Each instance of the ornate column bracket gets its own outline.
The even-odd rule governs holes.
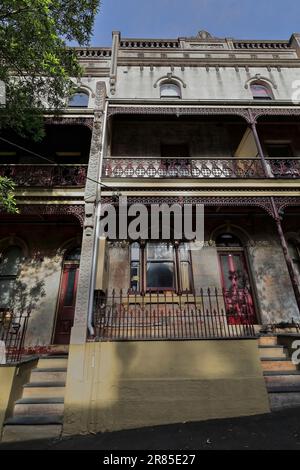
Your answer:
[[[273,197],[275,205],[279,213],[282,213],[286,207],[299,206],[300,208],[300,195],[299,197],[295,196],[289,196],[285,197]]]

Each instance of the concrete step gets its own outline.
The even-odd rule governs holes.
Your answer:
[[[273,346],[277,345],[277,336],[260,336],[258,340],[260,346]]]
[[[287,359],[285,360],[278,358],[263,358],[261,360],[263,371],[296,371],[298,367],[294,365],[291,361]]]
[[[23,392],[22,397],[25,398],[30,398],[28,397],[35,398],[33,397],[40,398],[64,397],[65,391],[65,382],[34,382],[27,384],[23,387]]]
[[[280,392],[279,391],[275,392],[269,392],[269,395],[268,393],[270,404],[271,410],[276,410],[290,408],[299,407],[300,405],[300,392],[288,391],[284,391]]]
[[[271,393],[285,393],[292,392],[294,393],[299,392],[300,394],[300,385],[296,383],[297,384],[289,384],[273,385],[275,384],[270,385],[270,383],[267,387],[267,390]]]
[[[60,397],[58,398],[47,398],[37,399],[39,398],[23,399],[19,400],[15,403],[13,416],[37,416],[62,415],[64,410],[64,398]]]
[[[36,368],[31,371],[30,379],[30,383],[41,382],[65,382],[66,380],[67,369],[65,368]]]
[[[47,439],[56,439],[60,437],[62,430],[62,424],[40,425],[35,424],[33,425],[5,425],[3,431],[2,442],[14,442],[29,441]]]
[[[28,415],[25,415],[21,416],[14,416],[9,418],[5,421],[5,425],[51,425],[55,424],[55,425],[64,423],[63,422],[63,416],[61,415],[56,415],[46,416],[40,415],[34,416]]]
[[[61,356],[57,356],[53,355],[54,356],[44,356],[40,357],[37,366],[37,368],[47,369],[50,368],[50,369],[57,368],[67,368],[68,358],[69,357],[65,355]]]
[[[267,387],[282,387],[291,385],[291,386],[295,385],[300,386],[300,372],[295,371],[299,373],[293,374],[291,373],[294,371],[288,371],[288,372],[284,374],[281,372],[277,372],[271,375],[266,375],[264,376]]]
[[[261,346],[259,347],[260,357],[263,358],[268,358],[272,357],[286,359],[287,357],[287,352],[283,346]]]

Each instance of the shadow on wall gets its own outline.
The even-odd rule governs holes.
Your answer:
[[[72,358],[72,348],[70,354],[65,408],[64,435],[72,434],[137,428],[148,426],[256,414],[269,411],[266,391],[257,350],[256,341],[241,341],[170,341],[91,343],[85,346],[85,357],[82,363],[82,372],[78,368],[80,351],[76,358]]]

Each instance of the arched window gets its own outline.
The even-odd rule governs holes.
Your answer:
[[[17,277],[19,273],[20,265],[22,258],[22,249],[18,246],[11,246],[2,253],[0,264],[0,308],[11,308],[14,297],[14,291]]]
[[[253,98],[253,99],[260,100],[272,100],[274,97],[272,91],[270,87],[267,83],[263,82],[252,82],[250,86],[251,91]]]
[[[295,267],[297,273],[300,277],[300,252],[298,243],[293,240],[289,240],[288,243],[289,253]]]
[[[86,108],[88,107],[89,99],[89,95],[87,92],[80,90],[79,90],[71,96],[68,103],[68,107],[71,108]]]
[[[163,98],[181,98],[181,89],[179,85],[173,82],[165,82],[160,85],[160,97]]]

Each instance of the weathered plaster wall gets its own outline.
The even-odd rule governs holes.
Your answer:
[[[188,144],[190,155],[185,156],[209,158],[228,157],[233,156],[236,151],[246,129],[246,124],[242,122],[227,124],[221,121],[217,122],[155,121],[151,120],[144,122],[139,120],[129,121],[115,121],[113,125],[113,132],[111,152],[112,156],[145,157],[161,157],[161,144]]]
[[[237,70],[233,67],[229,67],[220,66],[218,71],[214,65],[207,70],[204,63],[201,67],[199,63],[199,67],[192,67],[188,66],[183,70],[179,67],[174,67],[173,74],[185,83],[186,87],[182,87],[182,99],[191,100],[252,100],[251,90],[245,87],[249,79],[254,78],[257,73],[274,83],[278,89],[272,89],[275,99],[284,100],[291,100],[293,81],[299,79],[299,69],[282,67],[280,72],[275,67],[270,71],[265,67],[250,67],[247,72],[242,66]],[[145,66],[142,71],[139,66],[119,66],[115,98],[123,98],[160,99],[160,94],[159,87],[154,87],[155,83],[160,79],[167,76],[171,71],[171,66],[157,66],[151,71],[149,66]],[[224,56],[221,55],[220,60],[221,64]],[[248,61],[251,62],[250,56]]]
[[[109,274],[108,289],[110,290],[115,289],[119,290],[120,289],[128,290],[130,286],[130,269],[129,250],[128,246],[112,246],[108,248],[109,252]]]
[[[27,249],[22,262],[20,273],[17,279],[13,308],[20,311],[21,301],[26,309],[31,305],[31,313],[26,336],[25,346],[50,345],[54,326],[60,282],[63,258],[66,249],[65,243],[69,241],[80,246],[81,240],[81,228],[75,224],[65,225],[48,224],[42,225],[35,224],[31,225],[25,223],[21,225],[7,226],[0,229],[0,238],[1,246],[5,247],[10,243],[14,244],[14,233],[18,233],[18,239],[22,240]],[[22,291],[22,300],[19,300]]]
[[[261,319],[261,323],[278,323],[284,321],[288,322],[294,319],[299,321],[299,315],[297,306],[286,264],[282,249],[274,239],[272,245],[259,246],[259,244],[248,248],[249,258],[252,269],[252,273],[255,283],[257,293],[257,297],[260,309]]]
[[[256,340],[240,341],[230,341],[166,342],[88,343],[84,345],[74,345],[70,347],[65,399],[64,434],[68,435],[93,432],[117,430],[190,421],[269,413],[269,404],[261,367],[257,344]]]
[[[23,385],[28,382],[32,370],[37,364],[37,359],[17,366],[0,366],[0,442],[4,422],[7,417],[12,416],[15,401],[22,397]]]

